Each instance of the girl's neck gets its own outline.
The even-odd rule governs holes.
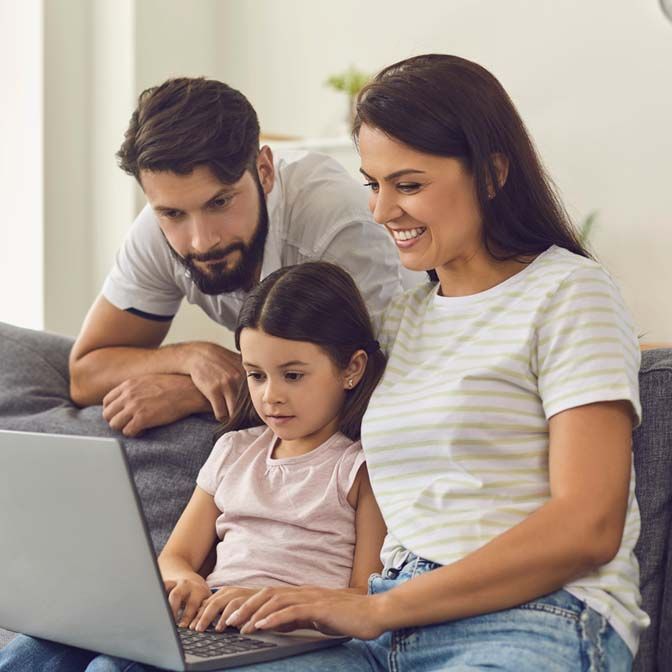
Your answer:
[[[321,428],[315,432],[309,435],[293,439],[283,439],[278,436],[271,455],[272,459],[281,459],[301,456],[306,454],[317,448],[333,436],[338,430],[338,419]]]

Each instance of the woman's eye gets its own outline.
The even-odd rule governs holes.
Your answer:
[[[303,373],[293,372],[289,372],[285,374],[285,376],[288,381],[294,382],[298,381],[302,379],[304,375]]]
[[[370,189],[371,191],[376,192],[378,191],[379,187],[378,183],[371,181],[369,182],[364,183],[364,186]]]
[[[405,193],[412,193],[418,190],[421,185],[417,183],[399,183],[396,188]]]

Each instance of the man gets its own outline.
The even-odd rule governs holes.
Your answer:
[[[274,157],[269,147],[259,148],[259,125],[255,111],[240,92],[214,80],[179,78],[142,92],[118,156],[121,168],[139,181],[148,201],[126,237],[100,295],[88,313],[70,356],[71,397],[79,405],[103,404],[103,415],[112,427],[131,437],[150,427],[166,424],[193,413],[211,411],[222,420],[233,407],[242,372],[239,355],[217,344],[203,341],[161,346],[183,297],[199,306],[214,320],[232,330],[244,296],[259,280],[280,267],[320,258],[340,264],[353,275],[372,313],[379,313],[403,285],[398,255],[384,228],[374,226],[367,208],[365,191],[334,160],[318,154],[296,153]]]

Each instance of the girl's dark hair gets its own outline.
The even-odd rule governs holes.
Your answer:
[[[541,253],[554,244],[586,257],[591,256],[581,243],[538,157],[529,135],[509,96],[496,78],[484,68],[465,59],[450,55],[431,54],[413,57],[386,67],[358,94],[353,135],[356,144],[362,123],[380,130],[389,136],[421,152],[459,159],[473,176],[483,224],[484,246],[493,257],[502,260]],[[508,160],[508,177],[500,187],[493,156],[501,154]],[[488,198],[488,190],[494,189],[495,197]],[[439,280],[432,269],[430,278]]]
[[[253,170],[259,147],[260,128],[255,110],[242,93],[219,81],[200,77],[170,79],[141,93],[125,134],[125,139],[117,155],[120,168],[140,181],[140,170],[168,171],[180,174],[190,174],[196,166],[207,166],[221,182],[230,184],[238,181],[247,169]]]
[[[346,391],[346,399],[338,429],[352,440],[359,440],[362,419],[370,398],[384,371],[386,359],[375,340],[371,321],[362,296],[348,273],[336,265],[319,261],[281,268],[268,276],[247,295],[240,311],[235,331],[235,345],[240,350],[240,334],[244,328],[258,329],[270,335],[284,339],[309,342],[321,347],[339,369],[345,369],[356,350],[365,350],[369,356],[364,375],[355,388]],[[263,424],[253,406],[246,380],[241,385],[235,410],[230,419],[217,431],[216,438],[227,432]]]

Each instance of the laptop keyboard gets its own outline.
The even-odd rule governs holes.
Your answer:
[[[189,654],[207,658],[240,653],[276,647],[278,645],[241,635],[238,630],[231,628],[221,632],[216,632],[212,627],[203,632],[180,628],[178,630],[184,651]]]

